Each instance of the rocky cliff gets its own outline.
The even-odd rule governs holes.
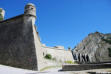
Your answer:
[[[104,33],[94,32],[96,33],[92,33],[88,35],[85,39],[80,42],[80,44],[79,44],[74,48],[73,52],[73,56],[76,61],[80,63],[95,63],[106,62],[110,62],[111,60],[111,34],[102,34]]]

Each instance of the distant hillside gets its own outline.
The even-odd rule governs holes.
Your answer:
[[[81,40],[83,41],[79,43],[81,44],[79,44],[74,48],[73,53],[74,59],[80,63],[93,63],[106,62],[110,62],[111,60],[111,33],[105,34],[97,32],[93,33],[92,33],[87,36],[84,40]]]

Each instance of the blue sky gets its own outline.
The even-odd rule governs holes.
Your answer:
[[[111,33],[111,29],[110,31],[111,25],[111,0],[0,0],[0,8],[4,8],[6,12],[5,19],[13,17],[18,15],[24,13],[24,7],[27,3],[31,3],[30,2],[35,4],[37,9],[37,22],[36,20],[37,29],[39,33],[42,43],[46,44],[48,46],[52,46],[61,45],[66,47],[64,48],[70,47],[72,48],[79,43],[80,43],[80,41],[84,39],[89,33],[97,31],[104,33]]]

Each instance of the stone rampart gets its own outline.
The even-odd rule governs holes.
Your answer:
[[[0,64],[2,64],[16,67],[28,69],[35,70],[37,70],[37,60],[36,56],[34,40],[33,31],[32,24],[31,22],[27,23],[26,24],[24,20],[27,20],[23,18],[26,16],[24,14],[22,15],[16,16],[16,17],[5,20],[0,22]]]

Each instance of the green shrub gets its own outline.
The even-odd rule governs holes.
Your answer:
[[[47,59],[52,59],[52,56],[50,54],[46,54],[45,57]]]
[[[0,21],[4,20],[3,19],[3,17],[0,13]]]

